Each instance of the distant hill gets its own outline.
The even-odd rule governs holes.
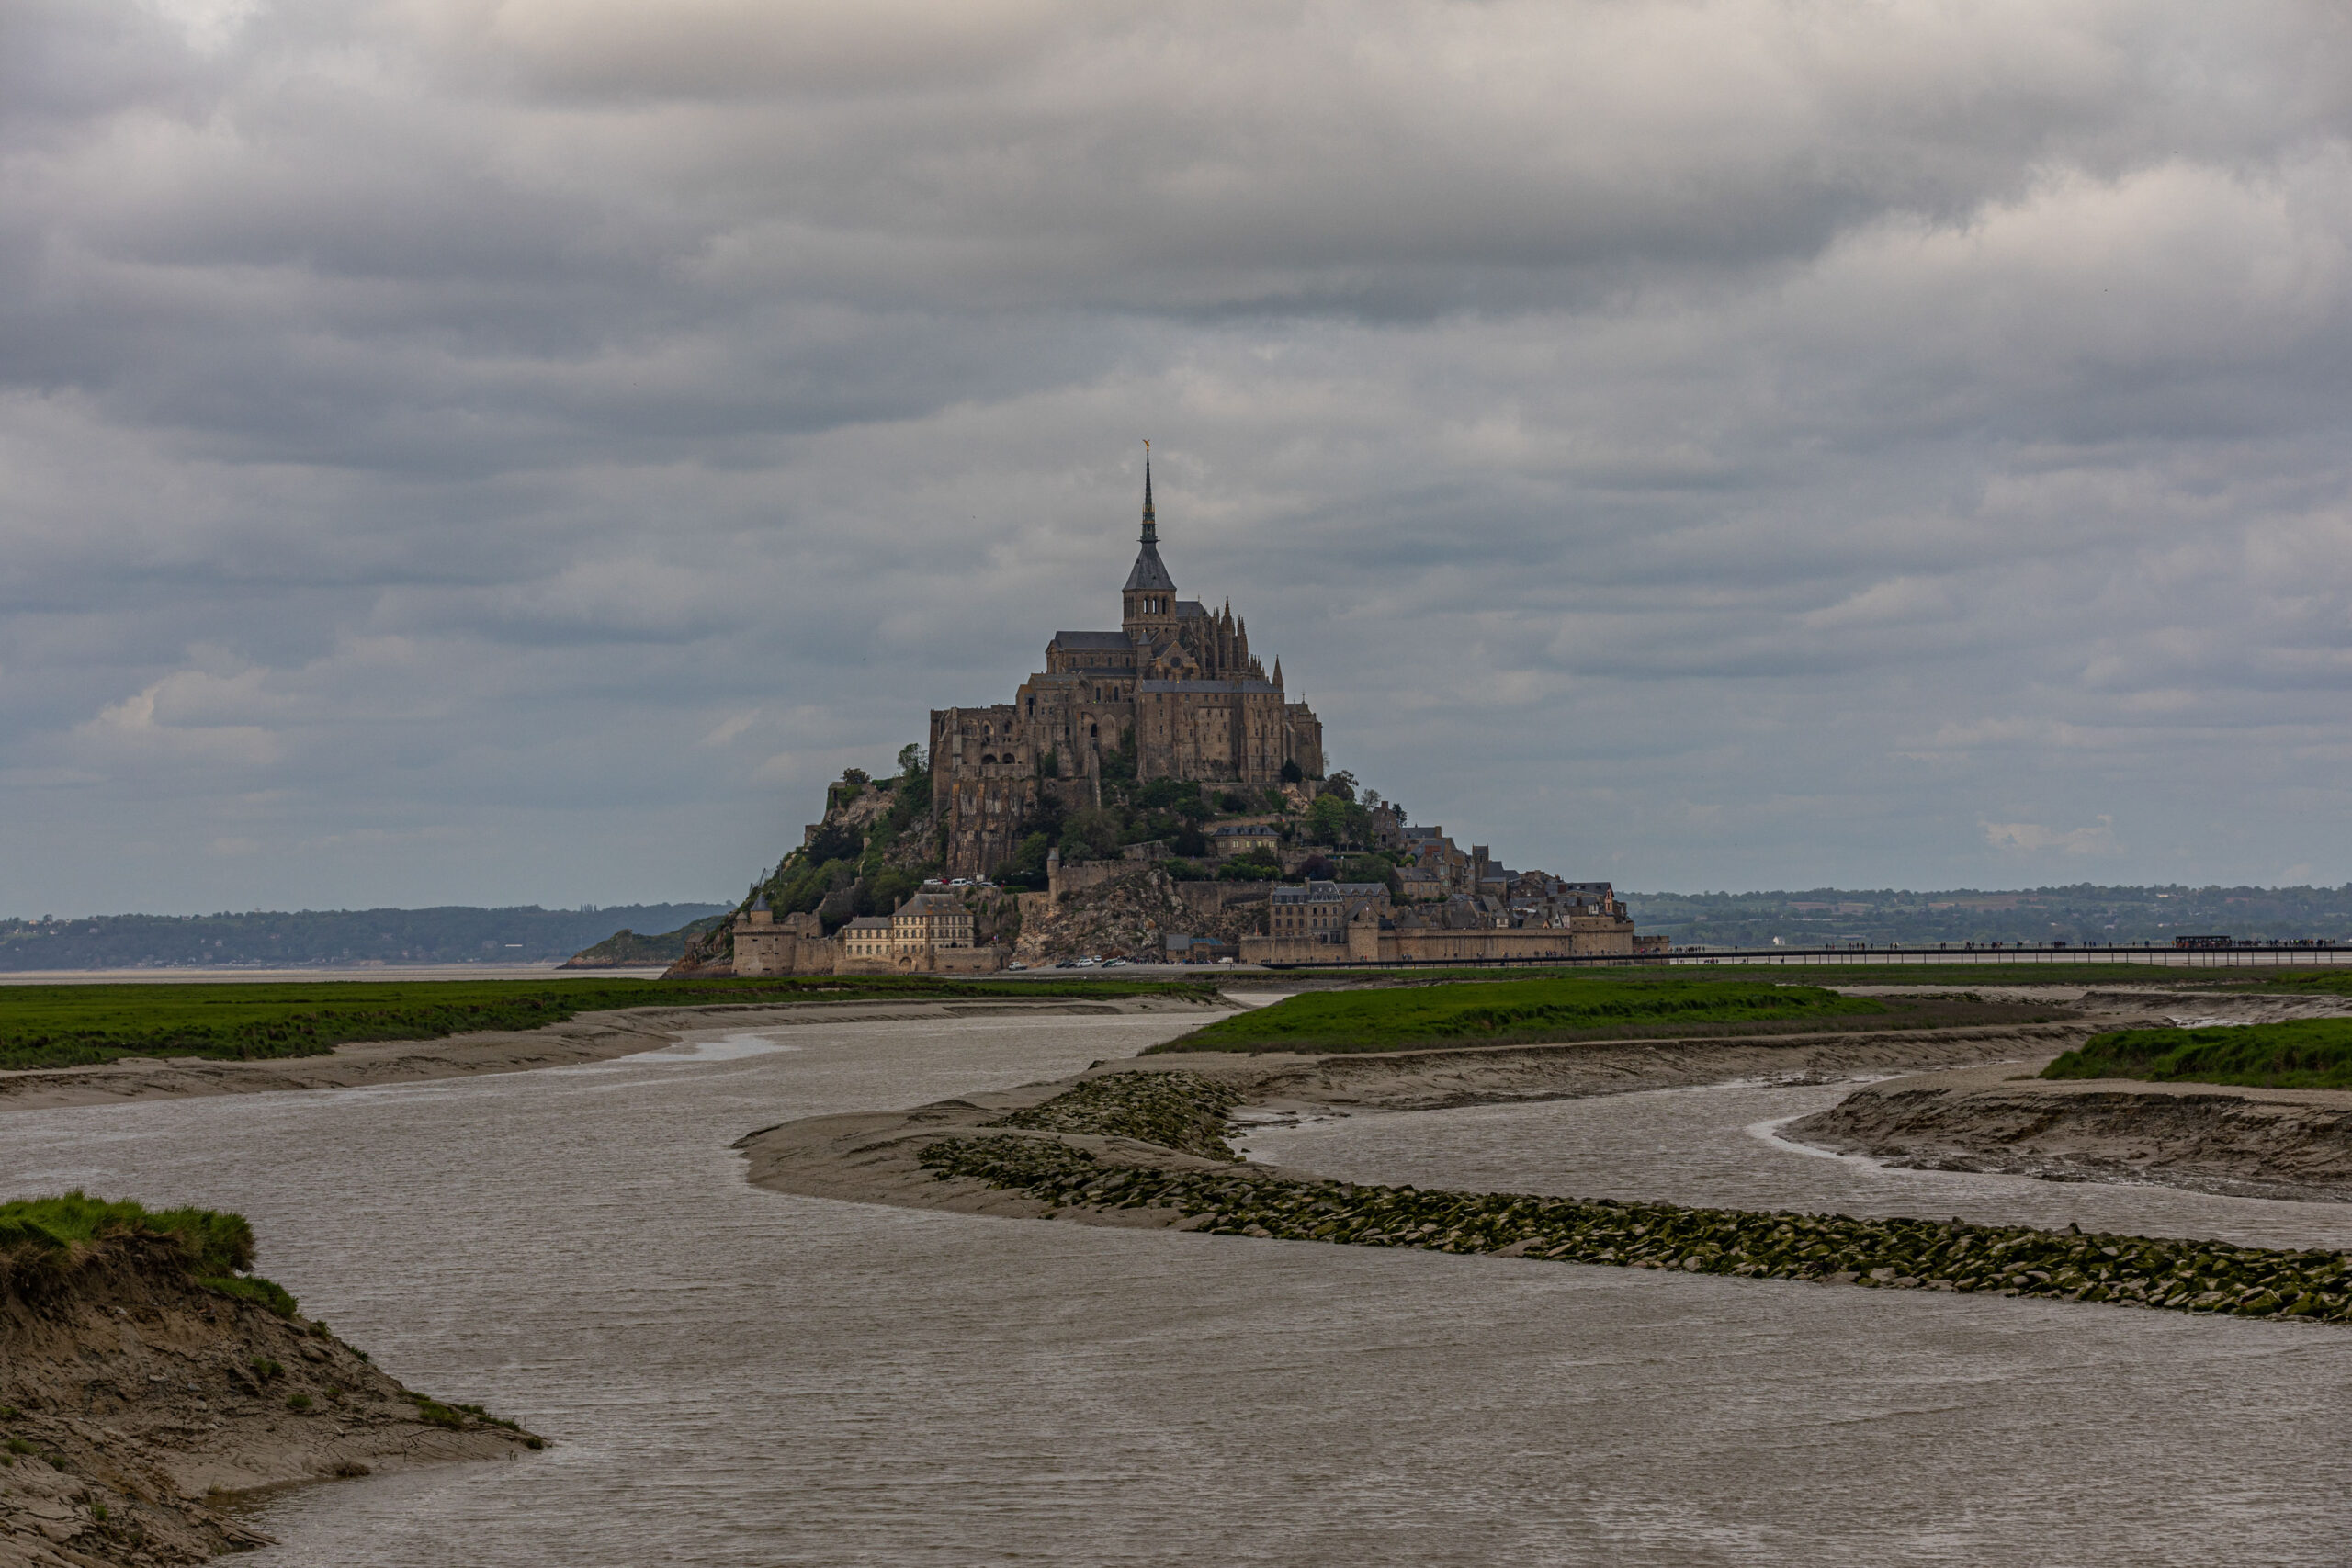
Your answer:
[[[627,928],[573,955],[559,967],[570,969],[668,966],[684,956],[689,944],[713,932],[727,920],[724,913],[701,918],[675,931],[646,936]]]
[[[417,909],[230,913],[185,917],[122,915],[46,921],[0,919],[0,972],[192,967],[330,967],[420,964],[557,963],[620,930],[668,931],[732,909],[722,904],[661,904],[552,911],[533,906],[496,908],[449,907]]]
[[[1808,946],[1847,942],[1927,943],[1941,942],[2170,945],[2178,935],[2221,935],[2256,940],[2313,938],[2352,942],[2352,888],[2096,886],[2084,884],[2009,891],[1970,889],[1925,892],[1824,888],[1742,894],[1621,893],[1640,931],[1668,935],[1677,944],[1693,942],[1736,947]]]

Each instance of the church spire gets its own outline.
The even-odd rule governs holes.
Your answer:
[[[1144,443],[1146,450],[1145,486],[1142,511],[1142,529],[1141,543],[1148,547],[1156,545],[1156,525],[1150,471],[1150,443],[1147,438]]]
[[[1159,555],[1149,469],[1149,443],[1146,442],[1146,483],[1142,514],[1142,531],[1138,556],[1123,591],[1124,624],[1133,640],[1146,640],[1139,622],[1159,628],[1153,637],[1174,631],[1177,617],[1174,583]]]

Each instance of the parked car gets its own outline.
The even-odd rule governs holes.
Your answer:
[[[1102,967],[1109,967],[1128,966],[1130,961],[1122,957],[1114,957],[1105,962]]]
[[[1005,970],[1010,971],[1026,970],[1029,966],[1023,963],[1016,962],[1010,962],[1003,965]]]

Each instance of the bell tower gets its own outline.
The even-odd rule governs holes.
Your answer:
[[[1159,556],[1150,471],[1149,444],[1147,440],[1140,550],[1123,591],[1123,626],[1132,643],[1144,646],[1173,636],[1177,630],[1176,585]]]

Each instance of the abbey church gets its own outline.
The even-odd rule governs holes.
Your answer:
[[[1105,760],[1132,750],[1135,777],[1262,786],[1324,774],[1321,725],[1306,704],[1286,699],[1279,659],[1271,674],[1250,651],[1246,624],[1233,615],[1228,600],[1219,611],[1182,597],[1159,555],[1147,452],[1139,554],[1122,591],[1122,624],[1118,630],[1057,632],[1046,648],[1046,669],[1024,681],[1011,704],[933,710],[930,739],[934,808],[945,828],[948,875],[982,875],[1012,853],[1019,840],[1018,827],[1048,794],[1067,809],[1097,804]]]

